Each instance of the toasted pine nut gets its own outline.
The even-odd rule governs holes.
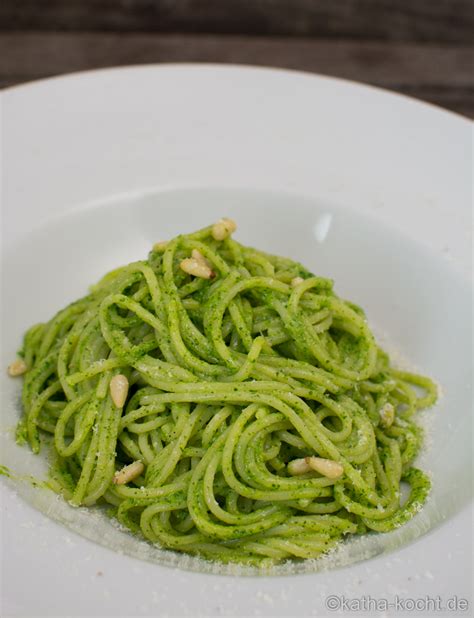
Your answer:
[[[27,365],[23,359],[17,359],[11,363],[8,367],[8,374],[12,377],[16,377],[21,375],[25,373],[28,369]]]
[[[212,266],[211,262],[204,257],[197,249],[193,249],[192,252],[192,258],[199,262],[199,263],[204,265],[212,270]]]
[[[390,403],[385,403],[379,411],[381,425],[386,428],[390,427],[393,423],[395,418],[395,410],[394,406]]]
[[[181,261],[180,268],[185,272],[193,276],[202,278],[207,279],[211,279],[215,277],[215,274],[210,267],[194,258],[187,258]]]
[[[336,479],[341,477],[344,471],[343,465],[335,461],[318,457],[313,456],[311,457],[306,457],[305,461],[312,470],[316,471],[326,477],[330,479]]]
[[[291,282],[291,286],[294,287],[295,287],[304,281],[304,279],[298,276],[298,277],[293,278]]]
[[[129,384],[128,380],[125,376],[121,374],[117,374],[111,379],[110,384],[110,393],[113,401],[115,405],[119,408],[123,407],[125,403],[128,394]]]
[[[161,252],[165,250],[167,245],[168,245],[168,241],[162,241],[155,243],[153,246],[153,251],[157,252]]]
[[[309,465],[304,458],[302,459],[296,459],[291,461],[287,464],[287,468],[290,475],[295,476],[307,473],[313,469]]]
[[[212,235],[215,240],[221,241],[229,237],[237,228],[237,226],[234,220],[227,218],[222,218],[212,226]]]
[[[122,485],[127,483],[141,475],[144,470],[144,464],[138,460],[126,466],[119,471],[115,472],[113,479],[113,483],[117,485]]]

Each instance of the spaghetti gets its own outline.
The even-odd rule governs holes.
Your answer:
[[[163,547],[226,562],[233,561],[262,566],[287,559],[316,558],[346,535],[392,530],[408,521],[421,507],[431,486],[426,474],[411,465],[421,446],[422,432],[412,419],[416,411],[436,402],[436,386],[428,378],[396,370],[377,345],[360,308],[334,294],[332,281],[316,276],[296,262],[241,245],[231,237],[236,225],[223,219],[218,224],[155,246],[147,258],[110,272],[81,299],[59,312],[48,323],[35,325],[26,333],[20,363],[25,372],[22,401],[25,413],[18,427],[18,440],[26,440],[36,454],[49,434],[52,454],[50,485],[73,505],[108,504],[119,521],[134,532]],[[401,481],[410,485],[410,494],[403,504],[400,495]]]

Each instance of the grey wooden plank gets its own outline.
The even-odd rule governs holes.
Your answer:
[[[135,31],[225,33],[338,37],[445,42],[471,42],[474,29],[474,12],[471,0],[227,0],[42,0],[3,0],[0,4],[0,28],[7,30],[16,29],[90,31]]]
[[[310,71],[359,81],[388,88],[424,99],[470,116],[474,115],[474,93],[471,70],[473,58],[472,47],[465,45],[442,45],[344,40],[325,40],[207,35],[180,35],[89,33],[4,33],[0,40],[0,83],[6,85],[74,71],[120,65],[156,62],[221,62],[260,65]]]
[[[10,73],[41,76],[105,66],[151,62],[183,62],[194,61],[209,62],[252,63],[318,72],[375,83],[426,84],[471,86],[473,53],[471,46],[403,43],[388,43],[373,41],[295,39],[279,37],[270,38],[242,36],[91,33],[20,33],[4,33],[0,39],[0,71],[4,76]]]

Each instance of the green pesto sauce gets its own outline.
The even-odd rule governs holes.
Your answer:
[[[273,562],[317,558],[345,535],[390,531],[404,524],[420,510],[430,490],[429,478],[411,465],[422,445],[422,432],[416,424],[416,411],[436,402],[436,386],[429,378],[394,370],[386,353],[378,347],[360,306],[337,297],[332,280],[318,277],[296,261],[247,248],[231,238],[215,241],[211,226],[188,235],[180,235],[142,261],[113,270],[90,288],[90,293],[27,332],[21,352],[29,369],[23,378],[23,415],[16,430],[16,441],[40,452],[48,435],[51,458],[50,481],[33,484],[56,490],[74,505],[108,505],[108,514],[147,540],[166,548],[225,562],[234,561],[266,567]],[[332,480],[311,469],[299,477],[290,475],[289,462],[314,456],[342,465],[340,476]],[[187,273],[181,265],[198,246],[215,276],[203,280]],[[129,381],[124,405],[117,406],[110,389],[111,380],[119,373]],[[144,468],[121,484],[114,483],[116,473],[138,460]],[[409,500],[400,505],[399,490],[401,482],[411,484]],[[381,414],[387,405],[393,407],[393,422],[385,426]],[[0,473],[13,478],[7,467],[1,467]]]

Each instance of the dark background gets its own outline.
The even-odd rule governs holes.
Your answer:
[[[352,79],[392,89],[439,105],[474,118],[473,51],[473,0],[0,0],[0,86],[5,87],[36,79],[73,71],[129,64],[161,62],[224,62],[262,65],[310,71]]]

